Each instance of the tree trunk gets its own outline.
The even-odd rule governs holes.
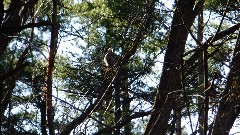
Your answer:
[[[41,114],[41,134],[43,135],[47,135],[46,124],[47,124],[46,119],[46,104],[44,103],[46,103],[44,99],[43,101],[39,101],[39,107]]]
[[[114,107],[114,122],[116,126],[117,124],[118,122],[119,124],[121,117],[121,102],[120,98],[121,88],[120,89],[121,85],[120,86],[121,81],[120,83],[121,79],[120,81],[119,77],[114,85],[115,85],[114,102],[115,100],[114,104],[115,102]],[[120,129],[118,128],[114,130],[114,135],[120,135]]]
[[[122,104],[122,108],[123,112],[122,117],[125,118],[130,115],[131,115],[130,109],[130,105],[131,101],[129,97],[129,92],[128,94],[129,90],[128,76],[129,70],[127,66],[123,68],[124,74],[123,72],[123,76],[121,80],[122,80],[122,90],[123,94],[122,95],[122,99],[123,103]],[[132,128],[131,119],[130,122],[127,123],[124,127],[124,134],[127,135],[132,135],[132,130],[131,126]]]
[[[208,130],[208,119],[209,103],[209,95],[211,91],[208,91],[204,93],[204,97],[205,97],[203,104],[204,103],[203,107],[204,111],[203,113],[204,113],[203,126],[203,135],[206,135]],[[208,48],[208,44],[206,44],[203,46],[204,50],[203,55],[203,59],[204,75],[204,90],[207,90],[208,88],[208,54],[207,50]]]
[[[48,123],[49,133],[50,135],[54,135],[55,134],[54,131],[53,121],[54,119],[53,111],[52,100],[52,82],[54,67],[54,60],[57,49],[58,31],[57,13],[57,0],[52,0],[53,6],[52,20],[53,26],[52,24],[51,38],[50,49],[47,68],[46,86],[46,93],[45,91],[46,97],[45,95],[46,101],[47,115],[47,119]]]
[[[202,96],[198,97],[198,106],[199,116],[200,114],[199,119],[199,134],[202,135],[203,135],[204,119],[204,113],[202,112],[202,108],[204,100],[203,101],[202,95],[203,97],[202,93],[204,92],[204,73],[203,56],[203,52],[204,51],[200,50],[201,52],[200,56],[198,60],[198,66],[199,64],[198,73],[198,87],[199,95],[200,95]],[[203,27],[204,29],[203,22],[203,10],[201,10],[198,16],[198,31],[197,38],[200,43],[204,42],[203,41]]]
[[[182,112],[180,97],[177,97],[176,102],[175,111],[176,115],[175,113],[176,117],[176,135],[181,135],[182,132],[181,127],[181,117],[182,113],[180,112]]]
[[[219,107],[218,112],[215,119],[213,128],[212,135],[217,135],[220,133],[223,135],[228,135],[230,130],[232,127],[234,123],[240,112],[239,102],[240,102],[240,77],[240,61],[239,63],[240,55],[240,33],[239,31],[238,37],[234,51],[233,58],[231,64],[231,68],[228,75],[225,89],[223,93],[223,97],[220,103]]]
[[[179,0],[177,3],[173,18],[170,35],[169,36],[168,47],[166,51],[162,73],[160,80],[159,88],[157,92],[153,109],[150,119],[145,132],[145,135],[157,135],[166,134],[168,127],[168,122],[171,112],[173,108],[173,104],[177,96],[175,93],[181,89],[181,74],[180,69],[181,61],[183,54],[186,42],[188,35],[188,31],[192,25],[195,18],[198,13],[199,9],[195,11],[193,8],[195,4],[195,0]],[[199,8],[197,4],[196,8]],[[202,2],[204,1],[199,1]]]
[[[2,125],[3,119],[3,115],[2,108],[3,110],[2,106],[3,92],[3,82],[4,81],[0,80],[0,134],[2,134]]]
[[[200,94],[198,95],[201,95],[205,98],[199,97],[199,112],[200,116],[199,121],[199,131],[200,135],[206,135],[208,130],[208,120],[209,102],[209,93],[204,93],[204,91],[208,89],[208,44],[204,44],[203,46],[202,44],[201,54],[199,58],[199,83],[198,81],[199,86],[199,90]],[[204,27],[203,20],[203,9],[202,9],[199,14],[198,17],[198,42],[201,43],[202,43],[203,39],[203,31]],[[202,5],[201,5],[202,7],[204,6]],[[204,94],[204,95],[202,94],[203,92]]]

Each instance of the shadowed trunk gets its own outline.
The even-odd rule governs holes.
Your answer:
[[[228,135],[230,130],[232,127],[237,117],[239,116],[240,110],[239,104],[240,100],[240,76],[240,61],[239,63],[240,57],[240,41],[239,43],[240,37],[240,33],[239,31],[238,37],[235,48],[233,58],[231,64],[231,68],[228,75],[225,89],[223,93],[224,99],[223,97],[220,103],[217,115],[214,122],[214,126],[213,128],[212,135],[219,135],[220,132],[223,135]]]
[[[54,127],[53,122],[54,118],[52,102],[52,82],[54,67],[54,63],[55,55],[57,50],[58,32],[57,11],[57,7],[58,1],[56,0],[54,0],[52,1],[53,5],[52,22],[53,24],[51,30],[51,38],[50,49],[47,68],[46,86],[46,97],[45,95],[46,101],[47,117],[49,132],[50,135],[54,135]]]
[[[146,130],[145,135],[149,135],[166,134],[168,127],[168,122],[171,112],[173,108],[173,104],[177,96],[176,92],[181,90],[181,74],[180,69],[181,61],[183,54],[186,42],[188,35],[188,30],[192,25],[195,18],[199,11],[200,10],[194,10],[193,8],[195,4],[195,0],[179,0],[177,3],[173,18],[170,35],[169,36],[168,47],[165,55],[163,68],[158,91],[156,97],[151,117],[147,126]],[[198,4],[195,8],[199,8]],[[202,2],[204,1],[199,1]]]

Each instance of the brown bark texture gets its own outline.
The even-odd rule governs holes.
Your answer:
[[[45,93],[47,113],[47,120],[48,124],[47,124],[49,129],[49,133],[50,135],[54,135],[54,126],[53,122],[54,118],[53,112],[52,99],[52,81],[54,69],[54,61],[57,50],[58,32],[57,12],[57,4],[58,4],[57,0],[52,0],[53,7],[52,20],[51,36],[50,49],[49,55],[47,68],[46,85],[46,91]]]
[[[231,68],[228,75],[227,80],[226,86],[223,93],[223,97],[220,103],[219,107],[214,123],[213,132],[212,130],[212,135],[219,135],[220,132],[223,135],[228,135],[230,130],[232,127],[234,123],[240,112],[240,106],[239,108],[240,98],[240,61],[239,63],[240,57],[240,44],[239,40],[240,36],[240,32],[239,31],[238,37],[235,48],[234,53],[231,64]]]
[[[158,90],[155,99],[153,110],[148,124],[144,135],[161,135],[166,134],[168,127],[168,123],[172,109],[173,109],[173,104],[177,96],[176,92],[181,90],[181,76],[180,67],[183,56],[185,46],[188,35],[188,30],[192,25],[195,18],[199,11],[197,3],[194,10],[195,0],[179,0],[176,4],[176,10],[175,10],[171,27],[171,31],[169,36],[168,47],[165,55],[163,68]],[[199,1],[202,2],[204,1]]]

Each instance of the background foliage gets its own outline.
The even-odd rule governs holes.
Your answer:
[[[226,124],[231,126],[226,128],[220,124],[221,130],[226,131],[229,127],[234,134],[234,125],[238,125],[239,121],[238,117],[239,111],[235,111],[234,117],[229,121],[231,113],[224,112],[226,108],[220,107],[228,104],[233,105],[239,104],[238,93],[240,83],[239,74],[239,38],[240,6],[238,0],[194,0],[191,9],[199,8],[197,3],[203,2],[202,8],[204,21],[203,41],[197,41],[196,37],[199,31],[197,16],[201,10],[196,11],[195,16],[186,16],[181,8],[181,4],[184,0],[169,1],[161,0],[96,0],[92,1],[86,0],[5,0],[0,2],[0,100],[1,115],[0,124],[0,134],[52,134],[51,130],[56,134],[124,134],[128,135],[151,134],[148,128],[155,129],[151,120],[156,112],[165,112],[171,108],[165,123],[167,130],[160,130],[158,134],[187,134],[200,132],[199,119],[204,109],[200,109],[203,102],[199,102],[199,97],[209,98],[208,123],[208,133],[215,133],[216,128],[221,121],[220,115],[225,114]],[[199,60],[205,42],[208,46],[206,50],[208,55],[207,64],[209,89],[214,87],[213,93],[206,96],[204,92],[199,90]],[[186,42],[182,48],[183,52],[177,63],[167,61],[169,57],[176,58],[168,55],[175,50],[171,46],[171,40],[177,43],[179,37],[182,33],[176,35],[174,40],[171,36],[171,32],[184,25],[184,30],[188,29]],[[117,56],[117,60],[115,66],[111,68],[106,67],[103,60],[108,48],[112,48]],[[176,76],[168,76],[174,78],[181,78],[180,82],[172,82],[171,79],[164,83],[162,75],[170,71],[166,64],[173,66],[178,72]],[[181,89],[173,89],[167,92],[173,93],[175,99],[171,101],[163,100],[163,84],[179,87]],[[53,77],[48,77],[52,40],[57,40],[53,55],[54,60]],[[174,24],[176,14],[180,14],[183,23]],[[52,92],[48,93],[48,79],[52,81]],[[45,104],[50,100],[45,96],[48,94],[52,95],[51,106]],[[53,36],[53,26],[58,30],[57,36]],[[49,121],[49,115],[53,116],[53,122]],[[57,9],[57,14],[53,11],[55,5]],[[167,107],[157,108],[159,104]],[[53,114],[48,113],[49,106]],[[53,23],[55,15],[57,23]],[[167,102],[158,102],[158,96],[161,101]],[[191,25],[191,17],[194,21]],[[175,45],[177,49],[180,45]]]

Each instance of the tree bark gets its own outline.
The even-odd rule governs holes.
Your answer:
[[[231,64],[231,68],[228,75],[225,89],[223,93],[223,97],[220,103],[219,107],[218,112],[215,119],[213,128],[212,135],[217,135],[220,133],[223,135],[228,135],[230,130],[232,127],[234,123],[240,112],[239,102],[240,102],[240,77],[240,61],[239,63],[240,55],[240,33],[239,31],[238,37],[234,51],[234,52]]]
[[[203,53],[202,48],[200,51],[199,49],[200,55],[200,56],[198,60],[198,90],[200,95],[202,95],[201,93],[205,92],[204,91],[204,72],[203,57]],[[202,135],[203,135],[204,119],[204,113],[201,112],[202,108],[203,101],[204,101],[202,97],[198,97],[198,106],[199,116],[200,114],[199,119],[199,134]],[[198,31],[197,38],[200,43],[202,43],[203,39],[203,30],[204,26],[203,23],[203,10],[201,10],[198,16]]]
[[[194,10],[193,8],[195,4],[195,0],[179,0],[177,3],[173,18],[170,35],[169,36],[168,47],[164,59],[163,71],[160,79],[159,88],[157,92],[153,109],[150,119],[145,132],[145,135],[157,135],[166,134],[168,127],[168,122],[171,112],[173,108],[173,104],[177,95],[173,94],[181,89],[181,78],[180,69],[181,61],[183,54],[186,42],[188,35],[188,30],[192,25],[195,18],[199,11]],[[196,8],[200,8],[197,5]],[[204,1],[199,1],[202,2]]]
[[[49,132],[50,135],[54,135],[54,127],[53,122],[54,118],[52,102],[52,82],[54,67],[54,63],[55,55],[57,51],[58,32],[57,12],[57,7],[58,1],[56,0],[52,0],[53,7],[52,20],[51,36],[50,49],[49,55],[47,68],[46,85],[46,89],[45,96],[46,100],[47,117]]]

